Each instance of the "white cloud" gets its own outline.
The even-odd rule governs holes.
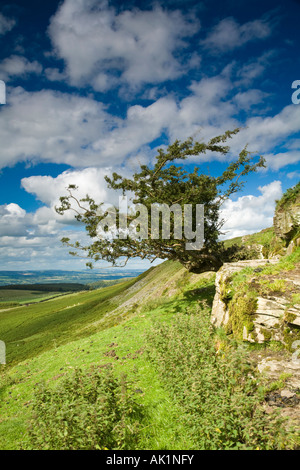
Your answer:
[[[15,19],[6,17],[1,13],[0,14],[0,36],[2,36],[6,34],[8,32],[14,27],[16,23]]]
[[[25,77],[31,74],[40,74],[42,71],[42,66],[36,61],[31,62],[22,56],[13,55],[7,58],[6,58],[1,62],[0,67],[0,75],[2,80],[7,81],[12,78],[17,77]]]
[[[107,107],[90,96],[86,97],[47,90],[36,92],[28,92],[21,88],[8,89],[7,98],[8,105],[0,109],[0,167],[11,166],[20,161],[62,163],[78,168],[91,167],[113,168],[122,164],[129,158],[133,160],[137,155],[165,132],[172,143],[176,139],[182,140],[192,135],[196,138],[205,140],[241,125],[237,118],[241,109],[252,110],[268,96],[258,89],[246,90],[234,87],[234,81],[227,69],[222,74],[192,82],[189,95],[178,102],[173,95],[162,97],[149,106],[136,105],[129,107],[125,118],[120,118],[109,113]],[[232,156],[238,154],[247,143],[250,151],[266,154],[271,168],[279,168],[298,161],[297,134],[300,130],[300,107],[292,104],[282,109],[279,113],[273,116],[267,113],[248,118],[242,131],[230,141]],[[214,155],[206,155],[205,160],[212,160]]]
[[[59,203],[59,196],[69,195],[66,189],[70,184],[74,184],[78,186],[77,197],[83,198],[88,194],[97,201],[108,201],[113,194],[109,194],[104,176],[111,173],[111,169],[88,168],[81,170],[72,170],[64,172],[55,178],[50,176],[32,176],[27,178],[23,178],[21,182],[22,186],[28,193],[33,194],[43,203],[52,208]]]
[[[17,88],[8,92],[7,101],[9,105],[1,109],[0,118],[0,167],[11,166],[19,161],[63,163],[76,167],[85,167],[94,166],[103,167],[120,165],[129,154],[138,152],[141,146],[145,145],[160,137],[161,133],[176,116],[177,109],[175,101],[171,98],[161,98],[148,107],[134,106],[129,108],[125,119],[121,119],[108,113],[103,104],[92,99],[48,90],[32,93],[28,92],[21,88]]]
[[[248,42],[255,40],[267,38],[271,33],[271,27],[265,20],[256,20],[250,21],[241,25],[233,18],[229,17],[221,20],[201,43],[203,46],[211,51],[223,52],[227,52],[242,46]]]
[[[233,101],[236,102],[238,107],[243,110],[248,112],[253,106],[258,104],[262,102],[269,96],[268,93],[262,91],[258,89],[250,89],[252,90],[248,90],[241,92],[239,92],[234,96]]]
[[[299,154],[297,151],[285,152],[293,147],[294,140],[297,141],[297,134],[300,130],[300,106],[292,105],[288,105],[282,109],[279,113],[272,116],[257,116],[248,118],[243,129],[232,139],[231,143],[233,150],[240,148],[247,143],[249,151],[258,152],[266,156],[269,164],[271,168],[277,169],[289,164],[299,162]],[[275,147],[281,147],[282,152],[274,151]]]
[[[267,159],[266,160],[267,166],[271,169],[276,171],[288,165],[293,164],[300,162],[300,151],[286,151],[288,152],[284,152],[275,154],[267,154],[263,156]]]
[[[11,166],[20,161],[64,163],[82,167],[97,164],[105,166],[106,162],[101,159],[101,154],[93,149],[93,143],[100,138],[106,136],[112,126],[116,126],[120,120],[107,114],[102,103],[97,102],[90,98],[85,98],[74,95],[65,94],[49,90],[44,90],[34,93],[28,92],[20,87],[7,92],[7,106],[1,109],[0,118],[0,139],[1,143],[0,156],[0,167]]]
[[[298,178],[300,181],[300,173],[299,171],[295,171],[293,172],[289,172],[287,175],[287,176],[289,179]]]
[[[273,225],[273,218],[275,210],[275,201],[281,198],[282,194],[281,181],[273,181],[273,182],[257,189],[261,192],[261,196],[255,196],[251,195],[239,197],[236,201],[230,199],[225,202],[220,213],[220,218],[225,220],[222,230],[225,234],[222,238],[226,239],[257,232]]]
[[[27,234],[26,230],[28,221],[26,217],[26,211],[19,206],[20,205],[13,203],[0,206],[0,236],[23,236]]]
[[[78,86],[90,83],[96,90],[103,91],[113,87],[117,84],[124,83],[134,88],[146,83],[159,83],[165,80],[174,79],[182,75],[184,69],[177,56],[179,50],[185,47],[184,38],[193,35],[199,27],[198,21],[178,11],[164,11],[158,4],[151,10],[142,11],[138,9],[126,10],[119,13],[105,0],[101,1],[65,0],[51,20],[49,32],[57,57],[64,59],[71,84]]]
[[[83,230],[77,230],[69,225],[65,225],[66,221],[61,220],[64,219],[56,214],[52,208],[46,206],[39,209],[34,213],[26,213],[21,207],[16,204],[9,204],[0,207],[0,254],[1,264],[7,269],[17,270],[36,269],[85,269],[86,259],[76,258],[70,256],[68,248],[62,245],[61,238],[66,236],[70,238],[71,242],[79,241],[82,245],[89,244],[91,241]],[[133,268],[146,269],[150,267],[150,263],[138,259],[134,259],[128,263],[127,268]],[[108,266],[108,262],[99,262],[96,267]],[[42,189],[38,192],[42,194]]]
[[[106,161],[111,161],[118,156],[124,157],[136,151],[142,146],[151,142],[160,136],[163,130],[167,129],[172,120],[176,119],[177,109],[175,101],[171,98],[161,98],[154,103],[146,107],[138,105],[133,106],[128,109],[127,116],[125,120],[119,123],[120,125],[111,131],[105,139],[101,139],[95,142],[94,147],[96,151],[97,149]]]

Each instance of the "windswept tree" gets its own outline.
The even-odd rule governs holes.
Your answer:
[[[68,195],[60,197],[60,206],[55,209],[60,215],[71,210],[75,211],[75,218],[84,225],[92,243],[82,246],[79,242],[71,243],[69,238],[63,238],[62,242],[74,250],[69,252],[75,256],[82,252],[90,261],[86,264],[92,268],[94,261],[105,260],[115,266],[125,265],[129,259],[136,257],[149,260],[162,259],[177,260],[191,272],[199,273],[210,270],[218,270],[224,262],[230,261],[237,255],[238,247],[225,248],[224,243],[219,240],[224,222],[220,217],[220,206],[233,194],[239,191],[245,184],[244,177],[264,166],[264,157],[252,155],[245,146],[236,159],[230,162],[224,172],[219,176],[212,176],[201,172],[200,167],[195,165],[190,173],[179,163],[192,156],[200,158],[208,152],[214,152],[226,156],[231,148],[225,142],[240,131],[236,129],[213,138],[206,143],[195,141],[192,137],[183,142],[177,140],[165,150],[159,149],[154,166],[140,165],[140,171],[127,178],[116,173],[105,177],[108,187],[122,192],[123,196],[131,195],[130,201],[133,206],[124,223],[124,214],[119,206],[106,207],[103,202],[97,202],[88,195],[80,200],[76,195],[77,186],[73,185],[68,186]],[[199,223],[196,207],[202,207],[204,211],[204,236],[202,244],[190,244],[192,235],[198,233]],[[192,208],[191,215],[192,225],[188,232],[184,226],[185,218],[180,216],[188,206]],[[162,209],[168,209],[168,233],[164,235],[164,213]],[[152,212],[154,207],[160,211],[159,224],[153,237],[153,227],[157,221],[157,211]]]

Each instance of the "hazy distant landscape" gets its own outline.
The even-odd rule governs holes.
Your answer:
[[[17,306],[21,304],[35,303],[51,299],[58,296],[65,295],[69,293],[83,291],[98,288],[108,287],[121,281],[136,277],[144,271],[129,269],[130,270],[102,269],[100,270],[76,271],[45,270],[47,271],[0,271],[0,310]]]
[[[16,284],[67,283],[71,283],[90,284],[98,281],[118,279],[131,277],[135,277],[142,273],[144,270],[124,269],[116,269],[105,268],[96,270],[74,271],[50,270],[40,271],[42,270],[34,271],[0,271],[0,286],[6,286]]]

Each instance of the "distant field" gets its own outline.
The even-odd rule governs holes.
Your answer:
[[[104,280],[87,285],[75,283],[29,284],[19,284],[3,286],[0,286],[0,310],[19,306],[23,304],[39,302],[68,294],[87,291],[112,286],[131,279],[129,278],[120,279]]]
[[[6,308],[7,304],[16,303],[16,304],[29,302],[34,302],[39,301],[57,296],[63,294],[60,292],[50,292],[40,291],[20,290],[4,289],[0,289],[0,308]]]
[[[60,283],[68,283],[83,284],[87,285],[101,281],[136,277],[144,271],[142,270],[133,270],[123,268],[117,269],[103,268],[101,269],[87,269],[83,271],[62,271],[58,270],[46,271],[0,271],[0,286],[4,287],[10,285],[17,284],[21,285],[47,283],[47,284]]]

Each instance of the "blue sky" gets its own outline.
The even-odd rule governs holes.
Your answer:
[[[116,171],[129,176],[138,169],[141,162],[152,165],[157,149],[177,139],[182,140],[192,135],[203,140],[241,126],[242,131],[230,141],[231,151],[225,162],[212,153],[203,159],[203,170],[218,175],[228,163],[248,142],[249,149],[265,156],[268,167],[249,177],[243,191],[224,204],[222,215],[226,220],[224,228],[227,237],[252,233],[272,225],[275,202],[285,190],[300,180],[300,105],[292,103],[293,82],[300,79],[299,31],[300,1],[211,1],[178,0],[149,2],[145,1],[68,0],[58,1],[0,1],[0,79],[6,83],[6,104],[0,107],[0,269],[80,269],[85,267],[85,261],[70,257],[67,249],[61,246],[60,239],[67,235],[84,241],[84,234],[68,215],[62,219],[53,209],[69,183],[78,184],[82,195],[88,193],[98,201],[116,202],[116,195],[106,188],[103,175]],[[134,259],[127,267],[149,267]]]

